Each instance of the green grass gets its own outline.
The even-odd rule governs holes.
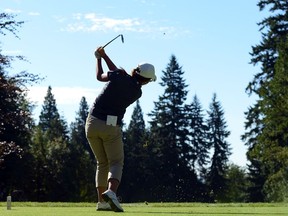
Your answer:
[[[125,211],[124,213],[106,212],[96,212],[96,204],[92,203],[43,203],[21,202],[12,202],[12,210],[7,210],[6,203],[2,202],[0,205],[0,216],[77,216],[108,216],[118,214],[136,216],[152,216],[156,215],[163,216],[197,216],[195,215],[204,216],[236,216],[278,216],[288,216],[288,204],[282,203],[276,203],[272,204],[268,203],[246,204],[214,204],[192,203],[151,203],[147,204],[143,203],[121,204]]]

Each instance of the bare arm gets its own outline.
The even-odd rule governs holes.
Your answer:
[[[110,71],[113,71],[118,69],[117,66],[116,66],[105,52],[103,48],[101,47],[100,46],[97,50],[101,58],[97,59],[96,70],[96,74],[97,80],[101,81],[106,82],[108,81],[108,77],[107,73],[104,73],[102,65],[102,63],[101,59],[103,58],[106,63],[106,64]]]
[[[105,74],[103,71],[102,62],[101,58],[99,59],[97,59],[96,68],[96,77],[98,81],[106,82],[108,81],[108,77],[106,72]]]
[[[106,53],[104,56],[103,54],[103,59],[104,59],[110,71],[113,71],[119,69],[117,67],[112,61],[109,57],[109,55],[108,57]]]

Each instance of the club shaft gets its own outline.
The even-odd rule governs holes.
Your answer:
[[[103,46],[103,48],[104,48],[116,39],[121,36],[121,34],[117,36]]]

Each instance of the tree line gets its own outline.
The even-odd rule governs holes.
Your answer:
[[[199,98],[195,95],[187,101],[188,87],[183,78],[184,72],[178,62],[176,56],[172,55],[162,75],[160,83],[165,92],[155,101],[153,110],[148,114],[150,120],[146,123],[143,117],[140,101],[136,102],[129,125],[122,125],[124,136],[125,160],[123,178],[119,190],[119,194],[124,202],[153,201],[174,202],[178,201],[217,202],[242,202],[285,201],[288,197],[287,103],[288,43],[288,24],[287,19],[288,5],[286,1],[258,1],[259,10],[269,9],[272,15],[259,23],[262,39],[260,44],[252,47],[251,64],[261,64],[261,70],[247,86],[246,91],[259,97],[246,113],[245,132],[241,137],[247,148],[248,170],[228,162],[232,150],[227,140],[230,134],[226,123],[224,110],[215,92],[207,110],[203,109]],[[42,80],[37,75],[21,72],[16,75],[10,75],[12,61],[26,59],[21,56],[11,57],[0,53],[0,102],[0,199],[4,200],[9,193],[17,200],[44,201],[96,201],[96,193],[94,182],[96,163],[85,136],[85,123],[89,108],[86,99],[82,97],[75,120],[68,126],[64,117],[59,115],[51,86],[48,87],[37,125],[32,117],[33,105],[26,98],[26,86]],[[15,21],[15,16],[3,13],[0,16],[0,34],[11,33],[18,37],[17,30],[24,22]]]

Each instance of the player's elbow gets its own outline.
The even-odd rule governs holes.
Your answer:
[[[101,74],[99,77],[97,74],[96,79],[99,81],[101,81]]]
[[[108,81],[108,77],[104,74],[100,74],[96,76],[96,79],[99,81],[103,82],[107,82]]]

